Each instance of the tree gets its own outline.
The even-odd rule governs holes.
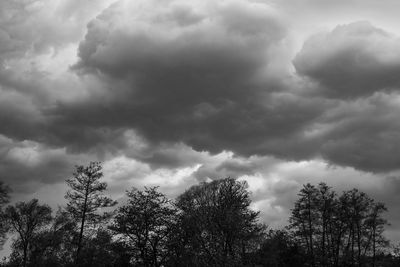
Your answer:
[[[291,233],[285,230],[269,230],[257,254],[258,261],[257,263],[263,266],[268,267],[299,267],[304,266],[305,258],[305,253],[303,252],[301,247],[296,241],[291,234]]]
[[[58,266],[65,266],[65,264],[72,263],[74,254],[73,251],[74,246],[73,241],[77,234],[75,230],[76,228],[76,223],[69,213],[67,213],[63,208],[59,208],[56,213],[56,214],[49,227],[36,234],[31,246],[31,254],[30,265],[33,266],[49,267]]]
[[[378,202],[373,204],[365,221],[365,224],[370,233],[368,238],[368,242],[365,250],[367,250],[369,246],[372,246],[372,266],[375,267],[377,250],[381,247],[385,247],[388,246],[388,241],[384,238],[383,234],[384,228],[388,223],[386,219],[382,218],[382,213],[387,211],[386,206],[382,203]]]
[[[133,260],[136,265],[145,266],[162,266],[166,260],[167,254],[167,241],[173,225],[177,218],[177,211],[170,200],[163,194],[158,191],[156,186],[150,188],[146,188],[142,191],[134,189],[127,191],[128,200],[127,204],[119,208],[113,224],[110,228],[117,233],[121,235],[123,240],[130,246],[133,253]]]
[[[2,247],[6,239],[6,234],[8,230],[8,225],[6,224],[4,211],[3,210],[4,205],[8,203],[9,201],[9,195],[10,191],[11,191],[9,187],[5,185],[1,180],[0,183],[0,250]]]
[[[306,248],[307,253],[311,266],[315,266],[315,255],[314,251],[315,247],[315,234],[317,230],[317,209],[316,205],[318,201],[318,189],[314,186],[310,184],[305,184],[298,194],[299,198],[295,203],[295,207],[292,211],[292,214],[289,220],[291,229],[295,230],[296,235],[300,238],[300,242],[302,241]]]
[[[0,208],[1,208],[6,204],[9,202],[9,194],[11,190],[7,185],[5,185],[3,181],[0,181]]]
[[[113,240],[113,234],[107,229],[101,227],[96,230],[95,234],[87,238],[87,245],[82,248],[80,262],[81,265],[87,267],[112,267],[116,266],[120,267],[127,266],[131,266],[129,263],[129,259],[126,247],[121,246],[121,244]]]
[[[51,213],[51,208],[47,205],[40,205],[37,199],[33,199],[27,203],[23,202],[19,202],[13,206],[8,206],[6,209],[5,214],[7,221],[11,227],[11,231],[18,234],[19,240],[18,240],[22,250],[23,255],[22,264],[23,267],[27,267],[28,258],[28,254],[33,241],[35,238],[38,232],[52,220]]]
[[[376,203],[366,194],[356,189],[349,190],[344,192],[339,196],[324,183],[320,183],[317,187],[309,184],[305,185],[300,191],[299,198],[296,202],[290,218],[290,228],[293,232],[299,243],[304,247],[307,252],[308,263],[312,266],[364,266],[370,257],[373,267],[375,263],[375,256],[377,248],[388,244],[383,237],[384,226],[388,223],[381,215],[387,210],[382,203]]]
[[[102,170],[102,165],[98,162],[92,162],[87,166],[77,166],[72,178],[65,181],[71,189],[66,193],[65,198],[69,201],[67,204],[67,211],[70,212],[73,217],[80,222],[80,226],[77,247],[75,262],[79,265],[79,255],[82,248],[82,243],[85,227],[88,224],[94,224],[99,222],[110,214],[104,213],[99,213],[100,209],[114,206],[117,203],[110,198],[103,195],[103,193],[106,189],[108,185],[104,182],[99,182],[103,175]]]
[[[264,232],[265,227],[258,223],[259,212],[254,211],[249,208],[251,202],[249,193],[247,190],[247,183],[230,178],[226,178],[208,183],[204,183],[192,187],[177,198],[177,206],[181,211],[180,218],[182,235],[180,252],[187,255],[179,255],[189,260],[190,264],[196,266],[243,266],[249,263],[250,259],[248,255],[256,251]]]
[[[340,200],[342,203],[342,208],[343,208],[345,217],[342,218],[346,225],[348,238],[346,244],[344,248],[344,253],[346,256],[344,260],[353,267],[356,264],[360,266],[362,265],[362,256],[364,240],[366,236],[365,227],[364,222],[367,216],[369,210],[373,204],[373,200],[369,198],[366,194],[356,189],[351,189],[353,190],[346,191],[340,196]]]

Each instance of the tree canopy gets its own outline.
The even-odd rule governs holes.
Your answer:
[[[14,243],[14,249],[22,251],[22,266],[26,267],[28,263],[32,246],[37,235],[42,229],[45,226],[52,220],[51,213],[51,209],[48,205],[42,204],[44,205],[39,204],[38,199],[34,199],[28,202],[19,202],[12,206],[8,206],[5,211],[6,222],[10,224],[10,231],[17,234],[18,238],[17,242]]]
[[[106,195],[107,183],[100,181],[103,176],[101,163],[93,162],[86,166],[77,166],[72,178],[65,180],[70,189],[66,193],[67,204],[52,214],[51,208],[35,199],[25,202],[20,202],[4,207],[9,201],[9,188],[0,181],[0,205],[2,233],[12,232],[12,253],[0,266],[5,267],[68,267],[72,266],[93,267],[115,267],[208,266],[222,267],[247,266],[296,267],[306,266],[321,267],[359,266],[400,266],[400,246],[391,246],[383,232],[388,223],[385,218],[386,206],[357,189],[353,189],[338,193],[326,184],[305,184],[299,191],[297,200],[293,204],[287,226],[277,229],[271,229],[259,219],[261,211],[252,208],[252,197],[246,182],[232,178],[219,179],[209,182],[203,182],[189,188],[174,199],[170,199],[156,187],[130,188],[118,207],[112,208],[117,203]]]
[[[103,177],[102,168],[100,162],[92,162],[87,166],[77,166],[72,178],[66,180],[67,185],[72,189],[66,192],[65,197],[68,201],[66,209],[75,219],[80,221],[80,227],[77,245],[76,259],[76,263],[79,264],[79,255],[82,248],[82,244],[85,226],[89,223],[98,223],[103,219],[107,217],[108,213],[99,213],[99,208],[105,208],[114,206],[117,203],[103,194],[107,187],[107,183],[99,181]]]

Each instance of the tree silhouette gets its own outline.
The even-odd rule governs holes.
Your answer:
[[[305,266],[305,260],[303,249],[295,240],[295,239],[289,231],[283,230],[269,230],[257,254],[258,259],[258,263],[263,266],[270,267],[300,267]]]
[[[73,217],[80,222],[80,226],[75,260],[76,264],[79,264],[79,255],[82,248],[82,243],[85,227],[89,223],[98,223],[109,214],[99,212],[100,209],[114,206],[117,203],[110,198],[103,195],[103,193],[106,189],[108,185],[104,182],[99,182],[103,175],[102,170],[102,165],[98,162],[92,162],[87,166],[77,166],[72,178],[65,181],[71,189],[66,193],[65,197],[68,201],[66,210],[70,212]]]
[[[296,231],[295,234],[299,237],[299,241],[303,243],[306,248],[307,253],[311,266],[315,266],[315,255],[314,251],[315,247],[315,238],[317,214],[317,206],[316,208],[317,201],[318,189],[314,186],[310,184],[305,184],[298,194],[299,198],[295,203],[295,207],[292,211],[292,215],[290,218],[290,227]]]
[[[31,246],[31,253],[30,266],[50,267],[55,266],[60,266],[70,261],[74,254],[74,246],[73,241],[76,236],[76,223],[69,213],[68,213],[63,209],[59,207],[51,223],[46,229],[36,234]]]
[[[388,246],[388,242],[383,236],[384,226],[388,224],[387,220],[382,217],[382,213],[387,211],[386,206],[382,203],[378,202],[373,204],[372,208],[370,209],[370,213],[368,214],[365,222],[366,226],[369,231],[368,243],[366,248],[372,244],[372,266],[375,267],[377,250],[381,247],[385,247]]]
[[[10,188],[7,186],[1,181],[0,182],[0,250],[4,244],[6,238],[6,234],[8,230],[9,226],[6,222],[6,220],[3,208],[5,204],[9,203],[9,198]]]
[[[375,265],[376,253],[377,249],[388,244],[383,236],[384,226],[388,223],[381,215],[386,211],[386,207],[381,203],[377,203],[364,193],[356,189],[349,190],[344,192],[339,196],[325,184],[321,183],[316,187],[310,184],[304,185],[299,194],[299,198],[295,203],[290,219],[290,224],[289,228],[293,231],[295,239],[305,248],[308,263],[312,266],[365,266],[369,260],[373,266]]]
[[[37,199],[33,199],[27,203],[23,202],[18,203],[13,206],[7,206],[5,213],[7,221],[11,227],[11,231],[18,234],[19,240],[23,253],[22,266],[25,267],[27,266],[28,256],[29,250],[35,237],[39,230],[40,230],[50,222],[52,218],[51,215],[51,208],[47,205],[40,205]]]
[[[247,255],[253,252],[257,249],[257,242],[263,233],[264,227],[258,223],[259,212],[254,211],[249,208],[251,201],[246,182],[236,180],[231,178],[227,178],[207,183],[203,183],[197,186],[194,186],[178,197],[177,206],[182,210],[181,217],[182,227],[181,229],[186,237],[186,244],[182,244],[180,250],[192,259],[192,265],[201,266],[229,266],[246,265],[248,260]]]
[[[172,226],[176,219],[177,211],[168,198],[163,194],[158,191],[156,186],[150,188],[146,188],[142,191],[134,189],[127,192],[128,200],[127,204],[119,208],[113,224],[111,228],[118,234],[122,235],[122,239],[131,247],[133,254],[135,264],[142,266],[161,266],[165,261],[167,255],[166,246],[167,242]]]
[[[383,203],[376,202],[366,194],[356,189],[349,190],[338,194],[323,182],[317,185],[306,184],[300,190],[289,220],[289,224],[286,228],[266,231],[266,226],[258,222],[259,212],[251,209],[251,199],[246,182],[228,178],[195,185],[188,189],[173,202],[155,187],[127,191],[127,202],[114,212],[105,213],[100,209],[113,206],[115,202],[103,195],[107,185],[99,180],[102,176],[100,163],[91,163],[88,167],[78,166],[73,178],[66,181],[71,189],[65,194],[69,201],[66,208],[60,207],[52,219],[50,206],[39,204],[36,199],[26,203],[20,202],[5,209],[4,218],[15,236],[10,257],[0,263],[1,267],[66,267],[79,266],[83,267],[186,266],[200,267],[205,266],[238,266],[299,267],[303,266],[330,267],[347,266],[351,267],[400,266],[400,246],[394,247],[389,254],[389,243],[384,237],[384,231],[388,221],[383,217],[387,209]],[[0,209],[8,200],[8,189],[0,182]],[[115,215],[110,224],[105,221],[111,214]]]

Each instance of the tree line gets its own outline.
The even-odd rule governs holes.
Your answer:
[[[355,189],[346,191],[339,195],[323,182],[317,185],[306,184],[300,191],[291,213],[287,227],[275,230],[260,222],[260,212],[251,209],[251,199],[246,182],[228,178],[192,186],[174,200],[169,199],[155,187],[145,187],[142,191],[132,188],[126,192],[127,202],[121,205],[105,195],[107,184],[102,181],[102,165],[98,162],[92,162],[87,166],[77,166],[71,178],[66,180],[69,190],[64,194],[68,204],[54,212],[47,204],[40,203],[37,199],[8,206],[10,189],[0,181],[0,246],[4,243],[8,232],[12,237],[11,255],[0,263],[3,267],[66,266],[120,267],[137,266],[151,267],[172,266],[269,266],[273,267],[296,266],[400,266],[399,247],[390,250],[389,241],[384,238],[383,232],[388,223],[383,216],[387,209],[383,203],[376,202],[366,194]]]

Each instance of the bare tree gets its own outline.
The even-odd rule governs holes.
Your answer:
[[[23,262],[23,267],[27,266],[28,257],[28,253],[33,240],[38,231],[48,224],[49,224],[52,219],[51,214],[51,208],[47,205],[40,205],[37,199],[34,199],[27,203],[23,202],[16,203],[15,206],[8,206],[5,212],[7,220],[11,228],[11,231],[18,234],[20,243],[22,247],[23,257],[22,264]]]
[[[365,254],[368,248],[372,247],[372,266],[375,267],[376,261],[376,254],[378,249],[383,246],[384,247],[388,245],[388,241],[383,236],[384,227],[388,224],[387,220],[382,217],[382,213],[387,211],[386,206],[382,203],[378,202],[373,204],[367,217],[365,223],[369,233],[368,243],[366,244],[364,254]]]
[[[72,178],[65,181],[71,189],[66,193],[65,198],[69,201],[67,204],[67,211],[71,213],[73,217],[80,222],[80,226],[77,247],[75,262],[79,265],[79,255],[82,248],[82,243],[85,227],[89,223],[98,223],[108,215],[107,213],[100,213],[100,209],[114,206],[117,203],[103,194],[107,187],[106,182],[99,182],[103,175],[102,170],[102,165],[98,162],[92,162],[87,166],[77,166]]]
[[[171,229],[177,217],[177,210],[169,199],[163,194],[157,191],[155,186],[150,188],[145,188],[144,191],[133,189],[127,192],[128,199],[128,203],[119,209],[111,229],[122,236],[132,249],[135,263],[141,266],[162,266],[167,255],[166,250],[166,246]]]
[[[301,189],[290,219],[290,224],[289,228],[293,231],[294,235],[307,252],[308,263],[312,266],[364,266],[369,257],[375,265],[375,256],[377,247],[381,247],[388,244],[386,243],[382,233],[387,222],[382,216],[386,209],[384,205],[380,203],[376,203],[366,194],[356,189],[349,190],[344,192],[339,196],[324,183],[320,183],[318,187],[308,184]]]
[[[295,208],[292,210],[292,214],[289,220],[290,224],[290,228],[296,231],[296,235],[304,242],[311,266],[315,266],[315,252],[314,254],[315,246],[315,236],[317,228],[318,208],[317,210],[318,196],[318,189],[314,186],[310,184],[305,184],[298,194],[299,198],[295,203]]]

